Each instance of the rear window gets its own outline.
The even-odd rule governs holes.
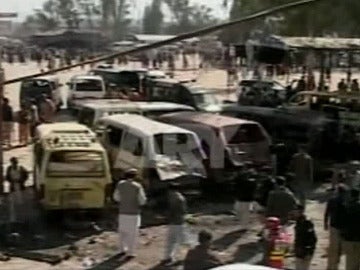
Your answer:
[[[265,140],[265,135],[263,131],[258,124],[244,124],[242,125],[228,126],[223,128],[225,138],[228,144],[254,143],[259,142]]]
[[[59,177],[74,176],[78,177],[93,176],[103,176],[105,172],[104,161],[102,153],[91,151],[59,151],[51,153],[47,169],[47,175],[50,176]]]
[[[32,98],[36,98],[41,96],[44,94],[50,97],[52,96],[52,90],[55,89],[53,84],[49,83],[48,81],[42,80],[28,80],[30,81],[26,81],[22,82],[21,89],[21,93],[20,93],[22,98],[28,98],[26,97]]]
[[[103,91],[103,88],[102,81],[98,80],[77,80],[79,81],[75,81],[74,86],[75,84],[75,90],[78,92],[86,91],[87,92],[99,92]]]
[[[194,138],[191,134],[181,133],[173,133],[171,134],[167,133],[165,134],[160,134],[154,135],[155,146],[155,150],[156,154],[167,155],[176,155],[182,153],[186,153],[197,148],[196,146],[197,146],[196,142]]]

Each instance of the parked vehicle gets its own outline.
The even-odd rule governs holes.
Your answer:
[[[34,176],[35,188],[39,201],[44,210],[68,210],[72,209],[93,210],[99,210],[103,209],[106,203],[106,199],[109,195],[111,180],[110,169],[106,152],[102,145],[97,141],[96,136],[90,129],[83,125],[72,123],[56,123],[54,124],[44,124],[39,126],[36,130],[36,137],[33,154],[34,166],[33,172]]]
[[[100,99],[106,97],[106,90],[104,80],[100,76],[82,75],[78,75],[71,78],[70,82],[68,83],[69,89],[68,99],[68,103],[70,106],[77,100],[93,98]]]
[[[216,96],[217,93],[213,90],[202,87],[193,83],[189,83],[189,81],[182,82],[177,80],[171,79],[166,79],[164,80],[150,80],[146,82],[146,97],[148,101],[164,101],[176,103],[183,104],[193,107],[197,110],[201,111],[214,112],[218,112],[220,109],[220,103]]]
[[[53,101],[58,108],[63,104],[63,96],[61,90],[62,84],[60,84],[58,77],[54,76],[46,76],[30,79],[25,80],[21,82],[20,91],[20,102],[27,102],[31,100],[35,100],[39,101],[44,94]]]
[[[224,105],[221,114],[232,117],[251,120],[259,122],[267,131],[271,135],[274,144],[281,143],[286,145],[286,149],[281,157],[282,167],[279,171],[285,170],[292,155],[296,152],[296,148],[298,144],[306,145],[307,150],[311,155],[320,159],[330,159],[339,157],[338,152],[340,145],[340,132],[338,120],[330,119],[327,114],[311,111],[293,111],[282,108],[267,108],[254,106]]]
[[[136,91],[141,92],[142,86],[142,81],[144,77],[148,74],[146,69],[131,69],[117,68],[110,65],[106,67],[104,66],[96,68],[90,71],[90,74],[95,75],[101,76],[104,80],[106,84],[107,90],[121,90],[129,91],[134,88]]]
[[[286,94],[287,92],[286,87],[275,81],[267,80],[257,80],[254,79],[250,80],[243,80],[239,83],[238,92],[237,90],[238,103],[241,105],[248,105],[268,107],[275,107],[281,105],[286,99]]]
[[[105,131],[102,137],[102,141],[109,155],[114,178],[119,179],[128,168],[135,168],[139,171],[140,180],[150,194],[157,193],[167,186],[169,182],[173,181],[185,186],[198,186],[200,182],[206,178],[206,172],[203,164],[204,156],[198,137],[193,132],[173,126],[160,123],[139,115],[121,114],[105,117],[100,120],[100,124],[105,127]]]
[[[193,131],[199,136],[203,148],[208,157],[207,168],[209,176],[213,177],[216,182],[228,181],[233,179],[234,174],[238,171],[238,167],[246,161],[251,161],[259,165],[268,165],[271,163],[270,150],[271,139],[263,127],[256,122],[229,117],[206,113],[192,112],[180,112],[178,113],[166,114],[158,118],[160,121]]]
[[[106,99],[104,100],[97,100],[89,101],[83,104],[79,105],[78,122],[84,124],[93,129],[98,128],[97,124],[99,120],[103,117],[116,114],[121,114],[125,113],[132,114],[137,114],[145,116],[149,118],[155,118],[163,114],[167,113],[183,111],[194,111],[193,108],[188,106],[179,104],[164,102],[134,102],[126,100],[118,99]]]

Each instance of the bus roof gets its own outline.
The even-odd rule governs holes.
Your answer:
[[[87,127],[77,123],[67,122],[64,123],[43,124],[37,127],[36,132],[37,137],[42,143],[46,147],[52,149],[60,149],[83,150],[90,149],[98,151],[104,151],[104,149],[101,145],[96,138],[96,134]]]
[[[111,125],[115,127],[122,128],[125,126],[130,128],[138,133],[148,137],[158,134],[166,134],[179,133],[196,135],[193,132],[174,126],[166,124],[151,120],[143,116],[138,115],[124,114],[118,114],[116,115],[109,116],[102,118],[103,123]]]
[[[226,116],[207,113],[195,112],[175,112],[177,113],[172,113],[164,115],[159,117],[160,120],[163,119],[173,120],[178,122],[180,121],[206,125],[216,128],[235,125],[247,124],[251,123],[253,124],[257,123],[253,121],[245,120]]]

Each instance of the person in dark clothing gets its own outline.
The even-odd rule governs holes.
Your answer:
[[[250,219],[250,207],[255,198],[255,194],[257,186],[256,180],[248,175],[244,171],[240,171],[235,179],[235,203],[234,208],[236,212],[236,215],[239,220],[241,225],[241,229],[247,230],[247,226],[249,225]]]
[[[313,257],[316,248],[317,238],[313,222],[307,218],[304,212],[304,206],[298,204],[295,214],[296,221],[295,232],[295,242],[294,247],[296,262],[296,270],[310,270],[311,261]]]
[[[269,193],[267,205],[267,211],[266,213],[267,217],[275,217],[279,218],[282,224],[287,224],[290,215],[295,209],[297,204],[297,200],[293,193],[285,186],[286,181],[284,177],[277,177],[276,182],[277,186],[274,190]]]
[[[306,89],[306,83],[305,78],[306,77],[302,76],[297,83],[296,90],[298,92],[305,91]]]
[[[328,263],[327,270],[337,270],[339,265],[341,254],[341,241],[342,243],[341,234],[341,229],[343,225],[343,221],[345,210],[345,201],[347,190],[344,185],[338,185],[336,195],[328,200],[324,216],[324,229],[329,231],[329,238],[328,259]]]
[[[30,112],[29,108],[25,102],[23,102],[18,113],[18,124],[19,144],[23,146],[28,144],[29,142],[29,134],[30,116]]]
[[[341,233],[344,243],[344,251],[346,258],[346,270],[356,270],[360,269],[360,232],[359,228],[360,220],[360,205],[359,196],[360,192],[356,189],[352,189],[350,192],[350,198],[349,202],[346,206],[345,214],[342,225]]]
[[[188,251],[184,261],[184,270],[207,270],[222,265],[221,261],[216,255],[212,253],[210,249],[212,240],[212,234],[206,231],[201,231],[198,237],[199,245],[192,249]]]
[[[276,183],[272,176],[268,176],[264,178],[258,189],[256,200],[259,204],[261,206],[265,208],[267,207],[268,198],[270,193],[270,192],[274,190],[276,186]]]
[[[2,114],[3,120],[3,145],[8,146],[6,147],[11,147],[11,142],[13,127],[14,117],[13,113],[13,109],[11,105],[9,103],[9,99],[7,98],[3,98]]]
[[[346,92],[347,90],[347,85],[345,81],[345,79],[341,79],[341,80],[338,84],[337,86],[338,90],[338,91],[342,92]]]
[[[22,212],[24,203],[24,198],[25,182],[27,181],[29,173],[23,166],[19,165],[18,160],[15,156],[10,159],[10,166],[8,166],[6,170],[6,174],[5,178],[8,182],[10,186],[10,193],[9,197],[10,207],[10,222],[15,222],[18,220],[19,216]]]
[[[184,244],[185,240],[185,225],[186,221],[185,219],[187,212],[187,203],[185,197],[180,193],[178,184],[173,183],[169,186],[168,197],[168,213],[167,217],[169,225],[168,226],[168,232],[167,243],[165,253],[165,257],[162,263],[167,264],[173,262],[176,250],[180,244]]]

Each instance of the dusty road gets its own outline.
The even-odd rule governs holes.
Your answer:
[[[137,258],[129,262],[122,262],[116,259],[111,259],[112,255],[116,254],[118,239],[117,235],[110,225],[105,225],[105,232],[97,233],[93,232],[88,235],[83,235],[78,231],[67,231],[57,232],[57,237],[63,240],[46,247],[45,243],[51,243],[52,235],[46,235],[39,245],[31,241],[32,237],[27,236],[28,248],[32,250],[38,250],[51,254],[63,254],[68,253],[69,247],[76,250],[69,259],[54,266],[14,257],[9,262],[0,262],[0,270],[44,269],[74,269],[85,269],[83,264],[86,258],[92,258],[99,262],[105,260],[105,263],[93,269],[153,270],[167,269],[157,265],[163,256],[166,233],[166,228],[162,226],[149,227],[141,230],[141,236],[139,240],[139,250]],[[192,209],[195,215],[190,219],[189,229],[191,242],[195,242],[195,235],[201,229],[205,228],[210,230],[214,233],[215,239],[214,247],[224,260],[239,262],[247,261],[255,263],[260,259],[260,247],[257,241],[256,234],[260,226],[255,215],[252,216],[254,228],[245,234],[238,233],[237,222],[231,214],[231,204],[222,204],[200,203],[196,205],[192,205]],[[315,257],[313,261],[312,270],[324,270],[326,263],[327,234],[322,227],[322,220],[324,208],[324,199],[327,195],[322,188],[309,203],[307,212],[315,223],[319,238],[319,242]],[[179,76],[197,76],[199,83],[205,86],[218,88],[225,87],[226,80],[224,71],[218,70],[213,70],[208,72],[180,74]],[[16,64],[10,66],[5,63],[6,77],[11,78],[32,73],[38,69],[35,64],[31,63],[26,65]],[[10,150],[5,153],[5,167],[10,157],[16,156],[24,166],[31,170],[31,147]],[[5,95],[10,98],[12,104],[18,108],[18,92],[19,84],[14,84],[5,87]],[[71,71],[59,74],[60,79],[63,84],[73,75],[84,72],[79,69],[75,69]],[[333,77],[334,88],[338,80],[343,77],[345,73],[336,73]],[[181,261],[188,247],[183,247],[179,253],[178,258]],[[290,267],[293,266],[291,257],[288,261]],[[41,229],[37,228],[36,232],[41,233]],[[170,269],[181,269],[181,267],[174,267]],[[345,269],[342,264],[340,270]],[[28,185],[32,184],[30,179]],[[6,219],[6,214],[2,219]]]

